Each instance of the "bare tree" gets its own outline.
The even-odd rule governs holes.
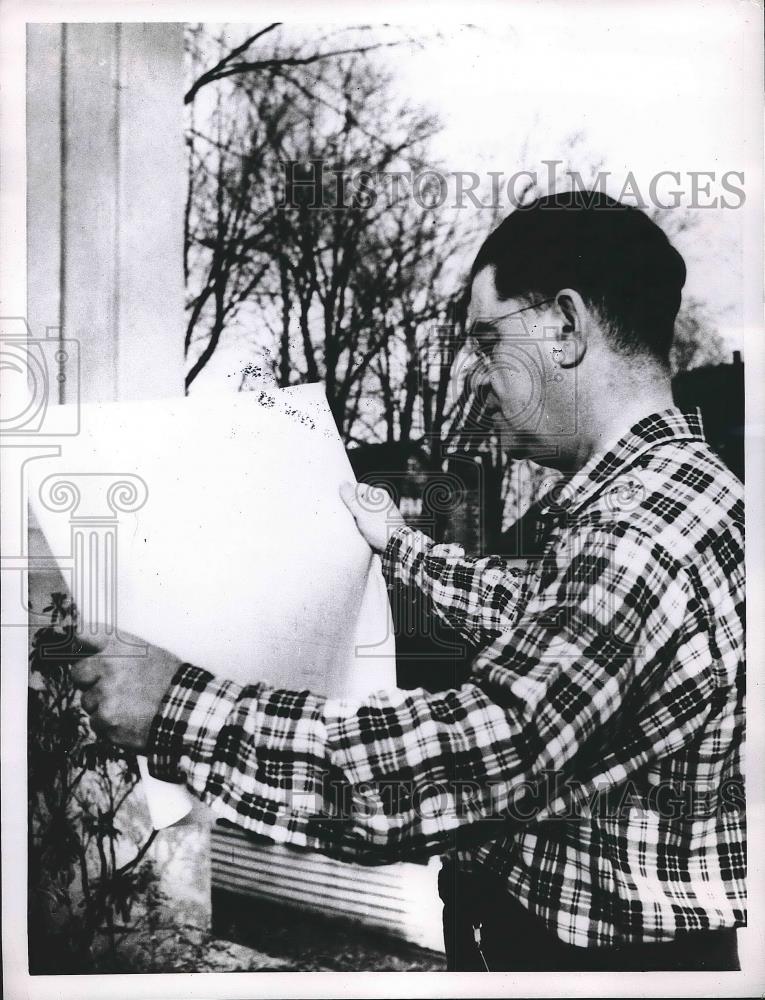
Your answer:
[[[273,200],[268,197],[269,184],[278,166],[273,159],[273,150],[278,147],[279,137],[289,130],[295,117],[290,96],[284,87],[274,89],[265,80],[260,86],[247,88],[246,100],[229,101],[220,91],[202,129],[192,107],[187,134],[189,166],[184,242],[184,263],[187,291],[187,323],[184,348],[190,362],[185,381],[188,389],[216,351],[225,328],[231,325],[241,307],[250,301],[272,266],[272,253],[278,233],[274,225]]]
[[[442,420],[434,410],[443,404],[441,387],[435,389],[426,408],[423,403],[429,381],[426,360],[430,329],[446,316],[451,304],[445,291],[450,262],[460,247],[457,220],[439,216],[387,182],[390,169],[411,176],[432,165],[427,144],[440,126],[433,116],[391,98],[391,78],[365,51],[234,75],[207,115],[206,129],[198,128],[193,104],[189,132],[190,161],[185,262],[189,289],[186,345],[191,361],[187,383],[190,387],[241,310],[256,318],[259,330],[268,340],[278,384],[322,380],[338,426],[347,440],[378,438],[405,440]],[[216,65],[227,67],[233,63],[224,55]],[[292,180],[285,191],[285,169]],[[195,53],[199,35],[191,35]]]
[[[717,331],[715,322],[702,302],[694,297],[684,297],[683,303],[675,324],[675,333],[670,358],[670,365],[673,374],[708,365],[724,363],[728,353],[722,338]]]
[[[267,72],[272,75],[285,73],[289,69],[310,66],[319,62],[353,54],[362,54],[402,44],[402,39],[324,49],[321,43],[327,39],[319,39],[319,51],[307,51],[303,44],[284,48],[278,45],[269,51],[258,52],[257,46],[265,37],[273,38],[274,33],[283,26],[281,22],[275,22],[264,26],[248,36],[240,43],[226,50],[211,67],[196,75],[184,98],[185,104],[190,104],[202,88],[218,81],[238,76]],[[353,32],[365,32],[365,27],[345,29]]]

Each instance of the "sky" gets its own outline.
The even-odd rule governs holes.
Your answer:
[[[584,169],[599,162],[614,176],[605,183],[606,191],[619,196],[629,170],[646,200],[652,176],[663,170],[680,172],[680,186],[669,176],[657,183],[659,196],[668,200],[672,189],[682,190],[686,206],[692,194],[691,171],[715,172],[705,197],[701,178],[697,202],[707,204],[717,195],[738,207],[742,196],[727,195],[719,180],[727,171],[742,171],[745,179],[729,176],[729,183],[742,187],[746,199],[739,208],[699,208],[695,227],[677,243],[689,266],[686,293],[704,299],[718,318],[721,332],[732,346],[741,346],[742,229],[746,213],[760,210],[761,194],[746,184],[758,151],[750,129],[760,101],[759,67],[751,52],[761,43],[756,11],[747,4],[709,3],[611,3],[595,3],[568,5],[565,15],[560,4],[513,3],[506,25],[447,28],[439,39],[395,63],[400,92],[438,111],[445,128],[433,143],[450,170],[500,170],[510,177],[515,170],[541,168],[542,160],[564,159],[567,136],[580,135],[571,163]]]

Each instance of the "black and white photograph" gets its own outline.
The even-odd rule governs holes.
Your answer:
[[[0,8],[0,458],[2,462],[2,875],[4,995],[11,1000],[297,996],[761,996],[765,993],[763,613],[763,8],[760,0],[517,0],[469,5],[6,2]]]

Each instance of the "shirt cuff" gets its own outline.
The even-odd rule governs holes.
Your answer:
[[[396,578],[411,584],[415,572],[423,558],[436,543],[422,532],[403,524],[392,533],[381,555],[382,570],[386,581],[393,582]]]
[[[184,783],[192,752],[198,754],[211,750],[241,688],[232,682],[220,680],[207,671],[184,662],[176,671],[150,727],[146,752],[149,773],[157,779],[175,783]]]

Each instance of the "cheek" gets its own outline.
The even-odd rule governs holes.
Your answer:
[[[501,405],[504,416],[515,423],[522,425],[529,421],[533,421],[544,395],[544,387],[543,376],[537,365],[529,363],[528,358],[502,360],[495,366],[490,378],[490,384]]]

